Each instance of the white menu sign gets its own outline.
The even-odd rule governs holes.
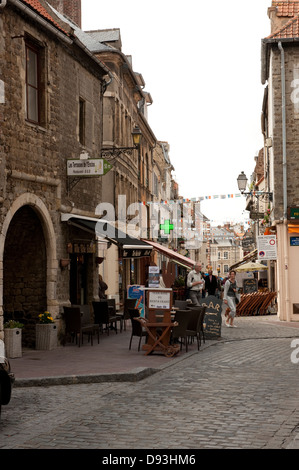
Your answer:
[[[148,306],[149,309],[170,309],[170,296],[172,295],[172,291],[162,291],[157,290],[153,291],[149,291],[149,295]]]

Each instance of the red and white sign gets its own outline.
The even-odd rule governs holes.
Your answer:
[[[262,236],[258,236],[257,239],[257,245],[258,259],[263,260],[276,260],[277,258],[277,243],[276,236],[274,235],[264,235]]]

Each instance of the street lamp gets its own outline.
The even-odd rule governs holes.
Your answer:
[[[270,202],[272,202],[273,198],[273,193],[271,192],[257,191],[253,191],[245,192],[245,191],[247,184],[248,179],[244,172],[242,171],[238,177],[237,179],[238,187],[242,195],[248,195],[252,197],[256,197],[257,201],[258,201],[257,205],[258,210],[259,209],[259,201],[260,197],[268,196]],[[257,209],[256,216],[257,214],[257,222],[258,220],[257,228],[258,236],[259,234],[259,221],[260,215]]]
[[[132,132],[133,142],[135,147],[139,147],[140,146],[142,134],[140,129],[136,124]]]
[[[237,179],[238,187],[239,191],[243,194],[247,186],[247,181],[248,181],[247,177],[244,172],[243,170],[240,175],[239,175]]]
[[[103,148],[101,152],[101,156],[105,158],[116,158],[121,156],[121,154],[126,153],[130,155],[132,155],[133,151],[139,148],[141,143],[142,132],[141,131],[139,127],[136,124],[132,132],[133,144],[135,145],[132,147],[121,147]]]
[[[273,193],[271,192],[257,191],[244,192],[247,186],[247,182],[248,180],[246,174],[242,171],[238,177],[237,179],[238,187],[238,188],[241,193],[241,194],[246,195],[254,196],[258,199],[263,196],[268,196],[270,202],[271,201],[273,200]]]

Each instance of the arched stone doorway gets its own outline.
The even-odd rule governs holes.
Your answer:
[[[20,321],[25,323],[22,337],[24,345],[31,347],[34,345],[35,337],[35,325],[38,319],[38,315],[47,309],[46,284],[46,252],[45,241],[40,221],[32,207],[28,206],[23,206],[15,214],[10,224],[6,237],[3,261],[4,270],[3,285],[3,300],[4,322],[12,315]]]
[[[38,315],[48,309],[55,318],[58,311],[58,305],[56,297],[56,286],[57,268],[55,234],[51,219],[46,207],[40,199],[34,195],[27,193],[14,202],[3,225],[0,241],[0,264],[3,268],[0,272],[0,280],[3,284],[3,291],[0,295],[0,316],[2,312],[4,322],[12,316],[26,325],[23,331],[23,345],[29,347],[35,347],[35,325],[38,320]]]

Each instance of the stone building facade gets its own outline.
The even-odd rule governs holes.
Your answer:
[[[137,239],[146,238],[147,230],[148,201],[152,200],[152,179],[153,153],[156,142],[156,138],[147,120],[147,104],[150,100],[150,95],[143,90],[145,83],[141,74],[134,71],[131,57],[126,55],[122,51],[122,43],[119,29],[105,31],[99,30],[85,32],[89,36],[83,39],[94,55],[109,69],[111,81],[104,95],[103,114],[103,141],[102,154],[112,165],[112,170],[104,177],[102,189],[102,201],[113,205],[116,223],[121,225],[121,229]],[[105,253],[105,260],[100,269],[108,285],[107,295],[113,295],[118,292],[122,301],[126,294],[127,285],[138,284],[144,285],[147,277],[146,271],[149,263],[149,257],[142,254],[132,258],[124,258],[124,251],[116,245],[112,246]],[[128,228],[128,223],[135,215],[134,203],[141,218],[140,230],[132,233]],[[134,148],[132,134],[137,128],[141,134],[140,145]]]
[[[1,88],[0,114],[0,334],[3,338],[3,321],[13,315],[25,323],[24,336],[27,345],[34,346],[34,327],[40,313],[47,310],[58,320],[64,306],[70,303],[86,303],[97,296],[98,282],[95,260],[96,252],[95,236],[61,221],[61,214],[70,213],[93,217],[102,192],[101,178],[75,179],[67,176],[67,159],[78,160],[83,151],[96,158],[102,145],[102,98],[108,70],[85,51],[71,27],[58,18],[45,1],[9,0],[0,11],[0,78]]]
[[[34,333],[39,314],[47,309],[60,325],[63,306],[71,304],[89,304],[98,297],[98,273],[102,274],[108,285],[108,295],[124,297],[129,283],[145,284],[152,246],[137,239],[147,238],[150,204],[153,199],[154,178],[153,171],[154,163],[161,148],[148,122],[147,108],[152,102],[150,94],[144,90],[145,83],[141,74],[134,72],[131,58],[122,52],[119,30],[99,31],[84,33],[81,29],[81,0],[6,0],[0,10],[0,179],[0,339],[3,339],[3,323],[12,317],[25,323],[23,338],[26,346],[34,346]],[[147,216],[144,231],[131,240],[125,239],[134,249],[124,249],[123,241],[116,237],[100,241],[94,229],[101,214],[99,208],[101,203],[109,203],[114,207],[116,223],[123,218],[127,221],[135,215],[126,213],[131,204],[138,203]],[[112,167],[104,176],[87,178],[68,174],[68,168],[88,167],[93,159],[105,158]],[[166,172],[168,180],[172,185],[170,165],[164,163],[159,191],[160,196]],[[142,138],[139,146],[133,148],[132,133],[137,127],[141,132]],[[123,215],[119,206],[120,197],[126,200]]]
[[[278,295],[278,314],[281,320],[294,321],[299,321],[299,297],[297,283],[298,276],[299,254],[298,242],[299,238],[299,193],[298,189],[299,169],[299,130],[298,126],[299,112],[298,90],[299,76],[299,1],[284,1],[273,1],[268,11],[271,22],[271,34],[262,40],[262,82],[265,86],[262,127],[265,140],[265,173],[268,184],[265,190],[273,192],[273,202],[271,206],[271,225],[268,232],[277,235],[276,288]]]

